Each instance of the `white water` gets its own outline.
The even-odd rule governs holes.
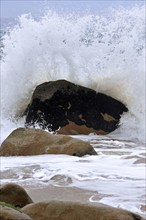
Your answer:
[[[61,184],[52,181],[51,178],[56,175],[64,175],[71,178],[72,182],[68,186],[75,186],[96,191],[102,195],[100,202],[128,209],[139,213],[143,213],[141,207],[144,203],[145,176],[144,173],[145,166],[144,162],[145,154],[145,64],[145,36],[144,27],[145,23],[144,16],[145,11],[144,6],[137,6],[130,9],[122,9],[114,11],[107,16],[95,15],[91,15],[78,16],[74,14],[60,15],[54,12],[50,11],[42,17],[36,20],[30,15],[21,15],[18,25],[10,29],[4,37],[3,44],[5,45],[3,50],[4,54],[1,68],[1,143],[11,131],[20,126],[24,127],[24,118],[19,119],[30,100],[32,93],[37,85],[46,81],[61,79],[66,79],[79,84],[84,85],[111,96],[121,101],[128,107],[129,111],[122,116],[120,128],[107,136],[99,136],[93,135],[76,137],[82,139],[89,140],[99,154],[98,156],[88,156],[81,158],[66,156],[54,155],[27,157],[1,157],[2,183],[14,181],[23,185],[38,185]],[[89,200],[96,203],[96,195]],[[67,180],[63,180],[65,186]]]
[[[66,79],[79,84],[84,85],[111,96],[123,102],[128,108],[129,112],[122,117],[121,124],[121,128],[116,134],[120,135],[125,138],[127,137],[145,141],[145,67],[145,33],[144,6],[138,7],[139,6],[129,9],[113,10],[109,16],[105,17],[97,15],[87,15],[81,16],[73,15],[60,15],[50,11],[44,16],[35,21],[31,16],[26,15],[22,15],[19,20],[19,24],[9,31],[10,33],[4,37],[4,57],[1,66],[1,91],[2,119],[2,124],[6,126],[5,119],[10,117],[14,118],[24,111],[31,97],[33,91],[37,85],[46,81],[61,79]]]
[[[138,145],[132,142],[113,140],[106,137],[104,140],[102,136],[89,135],[91,136],[78,136],[78,138],[89,141],[94,147],[98,154],[97,156],[85,156],[81,158],[77,157],[62,155],[44,155],[28,157],[1,157],[1,168],[2,172],[1,175],[2,179],[1,183],[14,182],[26,186],[40,187],[52,185],[69,187],[74,186],[93,191],[93,196],[88,200],[91,202],[99,202],[126,209],[136,212],[140,214],[144,214],[142,208],[145,204],[145,169],[144,165],[145,151],[145,147],[141,145]]]

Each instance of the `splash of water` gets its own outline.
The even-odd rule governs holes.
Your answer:
[[[82,16],[71,14],[60,15],[53,11],[49,11],[42,17],[36,20],[30,15],[22,15],[19,19],[18,24],[11,28],[3,38],[3,52],[4,56],[1,66],[1,92],[2,126],[9,125],[5,122],[11,121],[22,113],[25,109],[30,100],[32,93],[37,85],[46,81],[64,79],[94,89],[98,92],[102,92],[115,98],[124,103],[128,107],[129,113],[124,114],[121,120],[121,127],[112,134],[119,135],[125,138],[135,138],[144,141],[145,135],[145,77],[144,73],[145,69],[144,63],[145,39],[144,27],[145,23],[144,18],[145,11],[144,6],[136,6],[130,9],[111,10],[110,16],[96,15],[89,14]]]

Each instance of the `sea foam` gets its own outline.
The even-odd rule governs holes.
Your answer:
[[[36,86],[46,81],[65,79],[93,89],[116,98],[127,106],[130,112],[123,114],[120,122],[121,127],[112,134],[126,139],[133,139],[144,142],[145,140],[145,90],[145,35],[145,6],[135,6],[129,9],[124,8],[110,11],[109,15],[93,14],[80,15],[70,14],[60,14],[53,11],[46,12],[43,16],[36,19],[29,14],[20,16],[17,25],[9,29],[3,37],[3,57],[1,65],[1,119],[1,124],[2,140],[6,135],[6,127],[11,127],[24,126],[24,123],[18,119],[23,113],[29,102],[32,94]]]

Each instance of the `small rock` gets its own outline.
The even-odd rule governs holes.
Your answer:
[[[66,186],[64,185],[69,185],[73,182],[72,181],[71,177],[65,176],[66,175],[61,175],[57,174],[59,175],[55,175],[49,180],[51,180],[57,184],[57,185]]]

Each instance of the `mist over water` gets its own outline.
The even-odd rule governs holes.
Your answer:
[[[3,56],[1,66],[1,112],[2,116],[1,124],[2,140],[8,134],[8,130],[18,126],[24,126],[23,120],[18,118],[24,111],[36,86],[46,81],[65,79],[70,81],[93,89],[116,98],[128,107],[129,112],[124,114],[121,119],[121,125],[119,129],[112,133],[113,136],[145,142],[145,64],[145,18],[145,10],[144,6],[136,6],[129,9],[110,10],[109,15],[101,15],[89,14],[85,15],[67,14],[59,14],[53,11],[49,11],[39,18],[35,19],[30,15],[22,15],[19,19],[18,24],[8,30],[3,37]]]

